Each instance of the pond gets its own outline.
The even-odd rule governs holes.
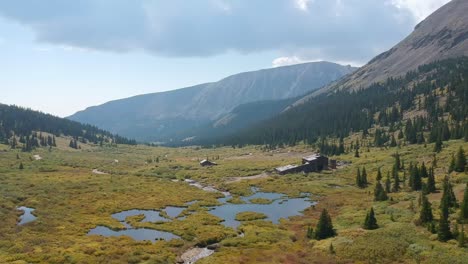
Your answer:
[[[23,225],[30,222],[34,221],[37,217],[32,214],[32,212],[36,209],[23,206],[19,207],[17,209],[24,212],[23,215],[20,216],[20,220],[17,225]]]
[[[165,240],[178,239],[179,237],[171,233],[150,229],[143,228],[139,228],[133,229],[134,228],[129,228],[122,230],[113,230],[107,227],[101,226],[97,226],[97,227],[89,231],[87,235],[99,235],[107,237],[122,236],[128,236],[135,240],[140,241],[150,241],[154,242],[158,240]]]
[[[209,213],[224,220],[221,224],[227,227],[236,229],[241,223],[241,221],[236,220],[236,214],[243,212],[253,212],[265,215],[265,221],[270,221],[275,224],[278,224],[280,219],[285,219],[292,216],[301,215],[302,210],[303,211],[316,203],[304,196],[300,198],[290,198],[284,194],[271,192],[261,192],[256,188],[252,188],[253,195],[240,197],[244,203],[240,204],[236,204],[228,202],[231,196],[226,196],[218,199],[220,205],[207,207]],[[174,220],[172,219],[184,220],[186,215],[181,216],[181,213],[189,206],[198,201],[192,201],[187,203],[182,207],[168,206],[160,211],[156,210],[145,210],[133,209],[112,214],[112,217],[122,223],[126,228],[122,230],[113,230],[103,226],[99,226],[91,230],[88,234],[92,235],[113,236],[120,236],[127,235],[138,241],[147,240],[154,241],[162,239],[167,240],[180,238],[172,233],[159,231],[151,229],[138,228],[134,228],[125,220],[129,217],[140,215],[144,215],[142,222],[166,222]],[[163,210],[169,218],[164,217],[161,213]],[[262,201],[261,203],[255,202],[255,200]]]
[[[142,228],[133,228],[126,220],[127,217],[135,216],[140,215],[144,215],[142,222],[166,222],[171,220],[160,215],[160,212],[155,210],[145,210],[133,209],[112,214],[112,217],[120,222],[124,225],[125,229],[121,230],[113,230],[107,227],[103,226],[98,226],[88,232],[88,235],[99,235],[107,237],[120,236],[128,236],[135,240],[140,241],[150,241],[154,242],[158,240],[168,240],[181,238],[169,232],[160,231],[152,229]],[[169,216],[173,213],[172,209],[169,209],[169,214],[166,210],[166,212]]]
[[[267,216],[264,220],[272,221],[274,224],[278,224],[280,219],[298,215],[303,211],[316,203],[307,198],[291,198],[279,193],[255,192],[253,195],[240,198],[246,203],[240,204],[235,204],[227,202],[225,198],[218,199],[222,204],[222,205],[210,207],[210,213],[225,220],[221,223],[228,227],[237,228],[242,222],[235,220],[237,214],[243,212],[252,212],[261,213]],[[271,201],[271,203],[263,204],[252,203],[252,199],[265,199]]]

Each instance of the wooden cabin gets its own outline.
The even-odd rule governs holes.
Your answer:
[[[218,165],[214,162],[212,162],[206,159],[205,159],[201,161],[200,160],[200,165],[203,167],[211,166],[215,166]]]
[[[329,161],[328,157],[316,153],[302,158],[302,164],[307,166],[306,167],[306,172],[319,172],[323,170],[328,170],[328,167]]]

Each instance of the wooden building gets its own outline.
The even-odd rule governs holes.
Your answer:
[[[302,158],[302,164],[307,166],[308,171],[305,172],[318,172],[324,170],[328,170],[328,166],[329,162],[329,158],[319,154],[313,154]]]
[[[329,158],[319,154],[313,154],[302,158],[302,165],[288,165],[276,168],[275,169],[276,172],[281,175],[293,173],[306,172],[304,173],[315,172],[319,172],[323,170],[329,170]]]
[[[206,159],[205,159],[201,161],[200,160],[200,165],[203,167],[212,166],[216,166],[217,164]]]

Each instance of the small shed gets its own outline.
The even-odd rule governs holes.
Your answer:
[[[206,159],[205,159],[201,161],[200,160],[200,165],[203,167],[211,166],[215,166],[218,165],[214,162],[212,162]]]

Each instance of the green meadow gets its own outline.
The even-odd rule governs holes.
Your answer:
[[[393,148],[361,148],[359,158],[354,157],[354,152],[333,158],[350,163],[333,171],[305,174],[301,173],[282,176],[272,174],[254,179],[232,181],[238,177],[256,176],[281,165],[299,163],[302,156],[314,152],[314,148],[303,145],[270,151],[260,147],[203,149],[198,147],[176,148],[119,145],[101,147],[87,144],[79,150],[62,147],[49,149],[41,148],[29,153],[9,149],[7,145],[0,145],[0,263],[175,263],[185,250],[194,247],[219,243],[216,253],[196,263],[426,263],[468,263],[468,249],[458,247],[457,241],[439,242],[437,236],[417,224],[420,209],[418,192],[411,192],[404,182],[400,192],[389,194],[391,200],[375,203],[373,193],[377,169],[381,168],[384,177],[394,164],[393,154],[398,152],[406,165],[412,162],[432,166],[436,155],[435,174],[437,187],[440,191],[443,178],[447,175],[451,156],[461,146],[468,151],[468,143],[461,141],[445,142],[442,152],[435,154],[433,145],[412,145]],[[254,212],[241,213],[236,216],[242,223],[237,230],[222,225],[222,219],[210,214],[206,206],[217,204],[222,193],[204,191],[185,183],[187,178],[232,194],[231,203],[243,203],[239,197],[251,194],[253,185],[263,191],[283,193],[293,198],[309,193],[311,200],[319,202],[297,216],[282,220],[276,225],[265,219],[263,214]],[[142,222],[142,214],[125,220],[134,226],[170,232],[182,238],[168,241],[136,241],[128,237],[106,237],[86,234],[94,227],[104,226],[118,231],[125,227],[110,214],[131,209],[161,209],[167,206],[185,206],[183,213],[187,218],[161,223]],[[318,241],[307,237],[307,229],[316,225],[323,207],[330,212],[338,236]],[[450,176],[457,199],[461,201],[468,174],[452,172]],[[22,212],[17,210],[20,205],[35,208],[36,220],[21,226],[16,225]],[[370,231],[361,228],[369,207],[374,208],[380,229]],[[365,166],[370,186],[362,190],[355,186],[356,170]],[[441,192],[428,195],[436,219],[438,219]],[[219,166],[201,167],[199,161],[206,158],[215,161]],[[450,217],[453,229],[456,222],[457,210],[452,210]],[[254,199],[252,203],[265,204],[272,203],[267,199]],[[186,202],[198,201],[186,207]]]

